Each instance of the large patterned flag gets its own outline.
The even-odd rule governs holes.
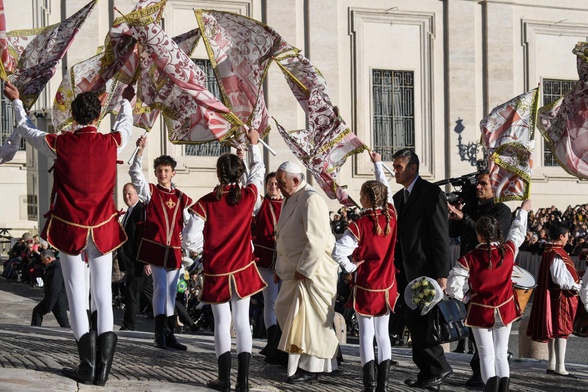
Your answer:
[[[82,25],[96,4],[97,0],[93,0],[76,13],[60,23],[42,29],[26,30],[17,31],[9,33],[9,41],[12,47],[19,56],[17,65],[9,79],[19,90],[21,99],[25,108],[30,109],[35,102],[47,83],[55,73],[58,61],[64,56]]]
[[[78,93],[91,91],[99,94],[103,106],[99,122],[107,113],[117,113],[120,108],[120,97],[124,89],[130,84],[134,84],[137,93],[131,104],[133,108],[134,125],[143,129],[150,130],[159,112],[146,106],[141,102],[138,79],[140,63],[140,51],[136,40],[131,34],[128,26],[122,16],[115,20],[111,29],[105,40],[104,49],[98,54],[71,67],[68,71],[57,91],[53,107],[53,124],[57,131],[64,129],[73,122],[70,111],[71,103]],[[158,1],[148,0],[138,2],[131,14],[147,15],[157,21],[161,19],[166,1]],[[187,33],[176,38],[182,42],[183,47],[193,50],[195,40],[194,33]]]
[[[285,55],[275,60],[282,70],[292,91],[307,115],[308,128],[304,130],[288,133],[278,127],[287,145],[313,175],[317,182],[330,198],[337,199],[343,204],[348,205],[352,204],[347,195],[336,181],[338,172],[349,156],[368,150],[367,146],[349,129],[339,114],[337,107],[333,106],[328,95],[326,82],[318,70],[304,57],[298,53]]]
[[[125,15],[125,20],[129,26],[131,32],[147,55],[153,67],[151,78],[147,81],[141,79],[141,83],[145,85],[142,91],[141,99],[147,106],[161,110],[169,129],[169,140],[173,143],[202,143],[216,140],[223,141],[230,138],[239,133],[239,128],[244,126],[243,122],[207,90],[205,86],[206,76],[173,40],[169,38],[162,28],[152,18],[140,15]]]
[[[572,51],[577,57],[577,68],[579,76],[579,80],[571,91],[567,93],[560,99],[539,109],[538,116],[538,127],[545,139],[548,146],[556,160],[564,170],[573,175],[580,178],[588,179],[588,42],[579,42]]]
[[[488,152],[490,178],[495,201],[524,200],[529,198],[534,148],[534,130],[539,88],[528,91],[493,109],[491,113],[481,121],[480,126],[482,133],[482,141]]]
[[[241,15],[225,12],[210,10],[196,10],[195,13],[202,37],[220,88],[223,103],[246,125],[258,130],[263,137],[269,130],[268,116],[263,93],[262,83],[268,69],[274,57],[295,49],[286,42],[270,27],[250,18]]]
[[[8,49],[8,43],[6,35],[6,25],[5,12],[4,7],[3,0],[0,0],[0,79],[5,80],[7,79],[7,71],[11,71],[9,60],[10,60],[10,57]]]

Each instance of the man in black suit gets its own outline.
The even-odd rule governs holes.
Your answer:
[[[136,315],[139,309],[141,294],[146,286],[148,286],[150,277],[146,276],[143,263],[136,261],[140,233],[138,232],[139,226],[144,220],[144,205],[139,199],[138,195],[134,187],[131,183],[126,183],[123,188],[123,199],[128,208],[122,222],[125,231],[128,237],[128,241],[120,248],[118,253],[121,269],[124,268],[126,281],[124,297],[125,309],[123,324],[119,330],[135,330],[135,325]]]
[[[33,309],[31,325],[36,326],[42,326],[43,316],[52,311],[60,327],[70,328],[70,324],[67,315],[68,303],[62,271],[60,262],[56,257],[54,250],[45,250],[41,255],[42,261],[44,268],[43,282],[44,296],[41,302]]]
[[[445,289],[447,277],[450,270],[447,199],[439,187],[419,177],[419,158],[411,149],[402,149],[393,154],[393,165],[396,182],[404,187],[393,196],[398,213],[398,243],[407,280],[409,282],[421,276],[426,276],[436,280],[443,290]],[[426,340],[428,329],[428,316],[421,316],[419,307],[414,310],[406,307],[406,323],[412,335],[412,350],[414,363],[420,369],[416,380],[408,379],[405,383],[416,388],[438,391],[442,382],[454,372],[445,357],[443,349],[440,345],[427,345]]]

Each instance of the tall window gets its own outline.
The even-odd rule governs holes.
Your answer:
[[[5,98],[3,94],[0,97],[0,145],[3,145],[5,141],[12,133],[14,128],[15,122],[12,104],[9,100]],[[26,150],[26,145],[24,139],[21,139],[19,150]],[[4,83],[0,81],[0,89],[4,89]]]
[[[381,153],[383,161],[391,161],[393,153],[402,148],[415,148],[414,137],[415,133],[414,126],[414,71],[401,71],[374,69],[372,73],[373,107],[373,120],[374,144],[373,149]]]
[[[215,141],[210,143],[195,145],[185,145],[185,155],[190,156],[210,156],[214,157],[230,151],[230,148],[220,144],[219,142]],[[220,90],[214,74],[213,68],[209,60],[193,59],[194,63],[202,69],[204,70],[207,78],[207,88],[216,98],[220,99]]]
[[[545,79],[543,81],[543,105],[548,105],[558,100],[575,86],[576,81],[567,80]],[[558,165],[552,152],[546,144],[544,147],[544,166],[558,166]]]

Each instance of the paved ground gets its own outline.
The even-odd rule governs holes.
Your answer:
[[[0,280],[0,391],[134,391],[205,391],[205,381],[216,377],[216,364],[212,334],[208,333],[179,335],[179,340],[189,346],[187,352],[155,349],[152,345],[151,320],[141,317],[138,332],[118,331],[119,341],[110,379],[105,387],[79,385],[74,381],[60,376],[61,367],[76,365],[77,353],[71,331],[58,327],[52,315],[46,316],[45,327],[29,327],[31,310],[43,295],[41,289],[32,289],[23,284]],[[345,359],[341,371],[329,375],[321,376],[317,385],[293,386],[283,383],[286,376],[284,369],[263,363],[257,353],[263,345],[263,341],[254,339],[254,350],[250,377],[251,391],[328,391],[337,392],[361,390],[361,373],[357,344],[347,344],[342,346]],[[513,360],[511,367],[512,376],[511,391],[526,392],[544,391],[557,392],[588,392],[588,353],[585,339],[573,338],[569,346],[573,356],[581,359],[579,363],[567,365],[569,370],[580,377],[576,380],[545,375],[545,361],[527,360]],[[410,359],[410,349],[393,347],[393,358],[401,363],[392,370],[389,391],[416,391],[403,384],[404,379],[414,377],[416,370]],[[463,385],[469,377],[469,354],[448,353],[447,357],[456,372],[442,388],[442,391],[475,391]],[[232,379],[236,378],[236,356],[233,356]],[[516,345],[517,335],[515,326],[510,346]],[[119,324],[122,314],[118,310],[114,318]]]

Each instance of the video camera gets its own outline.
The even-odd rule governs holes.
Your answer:
[[[459,177],[446,179],[433,183],[440,186],[450,183],[456,190],[445,193],[449,204],[454,204],[462,200],[464,204],[469,204],[474,205],[477,200],[476,194],[477,178],[478,175],[486,171],[485,161],[479,160],[477,162],[477,171]]]

